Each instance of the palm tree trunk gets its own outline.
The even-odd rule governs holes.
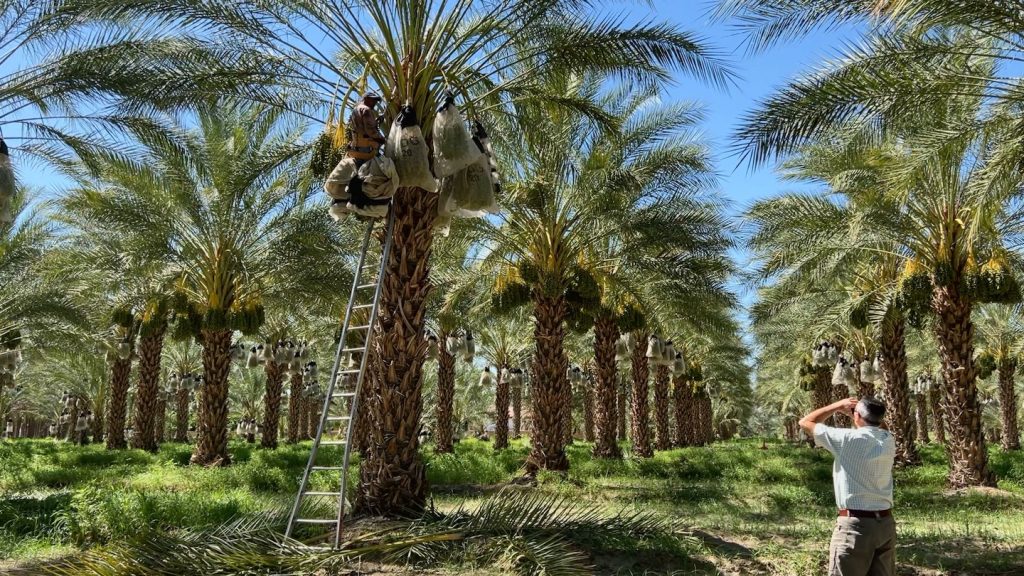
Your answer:
[[[675,425],[674,447],[685,447],[694,445],[693,430],[694,402],[693,389],[692,385],[685,375],[673,377],[673,394]]]
[[[850,397],[850,390],[844,385],[833,385],[832,390],[832,401],[835,402]],[[833,422],[836,427],[842,427],[847,428],[852,425],[852,416],[841,412],[838,412],[833,415]]]
[[[914,394],[915,406],[915,415],[916,421],[915,425],[916,431],[916,442],[924,444],[930,442],[928,431],[927,412],[928,408],[926,398],[924,394]]]
[[[155,421],[154,438],[157,445],[161,444],[165,442],[166,426],[167,395],[164,391],[159,391],[158,394],[157,409]]]
[[[299,395],[298,410],[298,418],[296,419],[297,427],[297,441],[300,441],[308,439],[307,433],[309,412],[308,405],[308,400],[304,391]]]
[[[931,305],[937,317],[933,327],[937,337],[945,390],[945,416],[949,431],[947,447],[950,464],[948,480],[951,487],[956,488],[980,485],[995,486],[996,481],[988,466],[988,457],[982,425],[981,410],[977,395],[973,340],[974,328],[971,319],[971,302],[958,293],[958,282],[953,282],[951,286],[935,288]]]
[[[373,346],[373,361],[368,384],[367,402],[361,409],[369,418],[366,457],[361,461],[358,505],[369,513],[386,516],[404,516],[422,509],[426,501],[427,486],[425,467],[418,450],[422,410],[422,371],[427,345],[424,335],[426,303],[431,287],[429,276],[433,225],[437,209],[438,196],[417,188],[399,188],[390,209],[395,211],[392,248],[384,276],[376,336]]]
[[[886,405],[886,421],[889,431],[893,434],[896,446],[895,462],[897,466],[917,465],[921,461],[915,444],[913,431],[914,421],[911,412],[904,333],[905,329],[905,320],[899,316],[887,320],[883,325],[880,343],[881,364],[884,386],[883,395]]]
[[[93,409],[92,409],[94,417],[91,431],[94,442],[103,442],[104,438],[105,420],[106,406],[103,398],[99,397],[94,403]]]
[[[697,395],[698,427],[698,445],[706,445],[712,443],[715,436],[713,428],[712,407],[711,399],[707,389],[706,385],[702,385]]]
[[[929,397],[929,402],[931,409],[932,423],[934,430],[936,441],[940,444],[945,445],[946,441],[945,432],[945,427],[943,417],[943,411],[941,405],[941,388],[937,379],[928,391]]]
[[[629,406],[629,389],[630,385],[623,374],[616,374],[618,391],[617,406],[617,423],[618,441],[624,441],[628,439],[627,407]]]
[[[300,431],[305,428],[301,425],[301,421],[303,394],[303,380],[301,374],[293,375],[290,382],[290,386],[287,421],[287,443],[292,444],[299,442],[301,435]]]
[[[631,359],[632,375],[631,432],[634,456],[647,458],[653,456],[650,440],[649,391],[649,366],[646,354],[648,335],[642,333],[637,336]]]
[[[570,446],[574,442],[575,425],[573,417],[574,408],[576,400],[576,391],[572,386],[571,382],[567,382],[568,396],[568,400],[563,409],[562,414],[562,440],[564,448]]]
[[[517,384],[513,385],[511,390],[512,400],[512,435],[515,440],[521,437],[522,428],[521,413],[522,415],[523,384],[517,380]]]
[[[583,419],[583,433],[585,442],[595,442],[595,426],[594,411],[595,398],[593,370],[589,362],[584,370],[584,380],[582,385]]]
[[[526,465],[528,472],[533,473],[541,469],[563,471],[568,469],[569,463],[565,453],[565,411],[571,409],[571,387],[568,381],[568,360],[563,347],[565,336],[565,321],[567,306],[562,295],[552,297],[543,295],[539,288],[535,288],[533,297],[535,325],[534,333],[535,347],[532,365],[532,417],[531,438],[532,450]]]
[[[508,413],[509,409],[510,395],[509,382],[504,376],[508,368],[507,365],[499,365],[497,368],[497,374],[495,398],[495,433],[494,450],[500,450],[508,447],[509,425],[509,417]]]
[[[619,337],[619,331],[614,319],[607,315],[601,315],[595,320],[594,335],[594,359],[597,373],[595,422],[597,430],[597,437],[594,449],[594,456],[600,458],[621,458],[622,454],[617,442],[617,408],[618,382],[615,349],[616,342]]]
[[[670,375],[668,367],[663,365],[657,368],[655,376],[654,396],[656,431],[656,450],[667,450],[671,448],[669,392]]]
[[[191,457],[191,463],[209,466],[225,466],[230,464],[230,455],[228,451],[228,378],[230,370],[230,349],[233,333],[229,330],[203,330],[203,355],[204,383],[201,389],[201,399],[196,447]]]
[[[176,427],[174,440],[177,442],[188,442],[189,407],[189,390],[185,388],[179,388],[176,392]]]
[[[435,428],[434,432],[435,446],[435,451],[439,453],[453,453],[453,419],[456,359],[447,347],[448,332],[440,331],[438,338],[438,367],[437,400],[435,408]]]
[[[307,415],[306,422],[307,426],[306,433],[306,439],[311,439],[315,438],[320,422],[320,411],[322,404],[322,399],[317,397],[312,397],[307,399]]]
[[[282,366],[271,360],[266,362],[264,368],[266,379],[266,385],[264,397],[264,409],[262,426],[261,447],[265,448],[276,449],[278,445],[278,434],[283,387],[284,373]],[[302,375],[301,371],[296,371],[291,378],[298,377],[301,385]]]
[[[1016,361],[1002,360],[999,365],[999,400],[1001,412],[1001,422],[1002,428],[1001,443],[1003,450],[1020,450],[1020,438],[1018,428],[1018,411],[1014,375],[1016,368]]]
[[[162,351],[166,329],[166,321],[155,327],[139,341],[138,383],[135,398],[134,433],[131,446],[153,452],[157,450],[155,430],[155,419],[158,400]]]
[[[110,385],[110,403],[107,410],[107,428],[106,449],[122,449],[127,447],[125,436],[126,406],[128,390],[130,383],[131,359],[126,360],[116,359],[112,367]]]

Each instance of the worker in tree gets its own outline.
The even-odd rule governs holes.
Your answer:
[[[349,130],[351,134],[348,147],[348,156],[359,161],[364,161],[376,157],[381,146],[385,142],[385,138],[379,126],[380,120],[374,108],[382,99],[379,95],[373,92],[367,92],[350,117],[349,124]]]

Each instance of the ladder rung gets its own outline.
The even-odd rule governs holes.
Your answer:
[[[323,439],[320,443],[321,446],[328,446],[345,445],[346,441],[342,440],[334,441],[323,441]]]
[[[326,420],[330,422],[333,421],[338,421],[351,420],[351,416],[328,416]]]
[[[313,471],[339,471],[343,468],[339,466],[334,467],[324,466],[314,466],[310,469]]]
[[[338,393],[332,394],[332,397],[353,397],[357,394],[354,392],[344,392],[342,393]]]
[[[370,283],[366,284],[359,285],[355,288],[358,290],[369,288],[374,288],[378,285],[375,283]]]
[[[354,310],[371,308],[375,305],[371,303],[369,304],[364,304],[356,305],[351,308]]]
[[[309,496],[340,496],[340,493],[332,492],[312,491],[308,491],[303,494]]]
[[[337,519],[308,519],[296,518],[295,521],[296,523],[317,524],[337,524]]]
[[[351,369],[343,370],[339,371],[339,375],[348,374],[357,374],[361,371],[357,368],[353,368],[355,369]]]
[[[365,352],[365,347],[356,347],[354,348],[346,348],[342,350],[342,353],[355,352]]]
[[[348,328],[348,330],[365,330],[371,327],[369,326],[371,325],[364,325],[360,326],[353,326]]]

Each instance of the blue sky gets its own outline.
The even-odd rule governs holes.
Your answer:
[[[684,74],[678,74],[676,83],[667,90],[666,100],[695,100],[706,107],[707,119],[704,125],[704,134],[713,151],[717,168],[721,174],[721,190],[732,214],[739,214],[753,201],[793,189],[795,185],[778,180],[772,165],[754,169],[729,153],[731,138],[743,114],[791,79],[816,68],[825,60],[838,54],[844,43],[856,38],[852,31],[841,33],[815,33],[799,40],[784,43],[767,52],[749,55],[743,45],[743,37],[727,23],[713,22],[707,15],[713,3],[706,0],[654,0],[654,10],[633,8],[636,15],[651,14],[654,20],[669,21],[697,34],[726,57],[738,77],[735,87],[726,91],[706,85]],[[740,265],[745,261],[745,253],[738,249],[734,255]],[[753,294],[743,294],[743,303],[749,305]]]

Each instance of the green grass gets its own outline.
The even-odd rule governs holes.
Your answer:
[[[674,537],[653,541],[640,539],[621,548],[588,550],[601,574],[821,574],[834,514],[830,457],[826,452],[781,443],[746,440],[658,453],[653,459],[592,460],[588,444],[570,447],[571,472],[567,475],[541,474],[534,490],[564,496],[581,505],[613,513],[624,509],[650,511],[674,523]],[[307,456],[308,443],[267,451],[242,443],[231,444],[234,465],[220,470],[186,466],[191,447],[167,443],[156,455],[134,450],[109,452],[101,446],[77,447],[45,440],[0,442],[0,564],[65,555],[84,548],[129,540],[145,528],[160,530],[210,527],[238,517],[289,507]],[[992,466],[1000,478],[1000,490],[951,493],[944,488],[945,458],[940,447],[926,446],[923,466],[897,472],[896,510],[900,536],[898,557],[903,574],[1024,574],[1024,455],[992,450]],[[529,447],[521,442],[497,454],[488,443],[466,439],[458,445],[455,454],[435,455],[429,446],[424,451],[434,504],[443,511],[474,502],[520,476]],[[336,481],[328,475],[313,479],[316,486],[331,487]]]

